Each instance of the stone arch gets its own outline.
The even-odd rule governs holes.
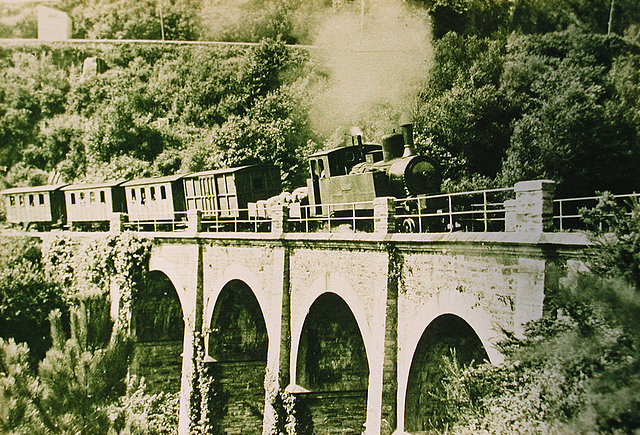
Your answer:
[[[489,359],[486,349],[477,333],[469,323],[460,316],[449,313],[444,313],[432,320],[424,330],[414,350],[408,375],[404,400],[404,431],[411,433],[419,433],[443,429],[447,422],[443,419],[441,410],[444,403],[438,397],[443,397],[444,393],[442,382],[444,364],[442,360],[444,355],[451,355],[451,349],[455,349],[455,355],[460,364],[478,363]]]
[[[212,422],[221,433],[240,431],[251,433],[260,433],[262,428],[265,397],[264,380],[266,372],[269,341],[264,313],[252,288],[244,281],[233,279],[225,284],[219,292],[207,322],[209,326],[207,341],[207,369],[213,381],[210,394],[215,397]]]
[[[295,294],[295,312],[292,306],[291,331],[291,338],[292,336],[290,365],[292,368],[292,382],[295,382],[298,350],[303,327],[307,315],[311,307],[320,296],[325,293],[335,293],[342,299],[349,308],[355,319],[363,339],[365,350],[370,368],[373,362],[369,359],[375,346],[375,338],[365,310],[362,306],[357,295],[348,279],[341,274],[333,273],[329,273],[316,279],[309,287],[308,291]]]
[[[208,355],[216,361],[266,360],[267,355],[268,337],[265,318],[260,305],[252,289],[243,281],[234,279],[228,282],[219,293],[209,319]]]
[[[182,365],[182,356],[185,324],[182,306],[177,292],[170,278],[163,271],[151,270],[148,275],[133,304],[131,324],[135,339],[134,351],[131,366],[131,372],[137,376],[145,378],[147,387],[153,392],[178,392],[180,388]]]
[[[149,272],[160,272],[167,277],[172,284],[177,294],[185,321],[187,314],[192,312],[194,307],[195,298],[188,298],[187,286],[184,284],[180,274],[172,263],[159,256],[152,255],[149,261]]]
[[[355,433],[361,432],[367,416],[367,398],[370,368],[363,338],[357,320],[346,301],[334,292],[325,292],[318,297],[309,308],[300,335],[296,361],[296,385],[304,391],[309,391],[300,396],[304,406],[309,413],[311,425],[324,431],[351,429]]]
[[[267,297],[264,293],[257,277],[254,273],[244,266],[236,264],[225,269],[221,277],[211,285],[207,287],[213,290],[206,292],[206,298],[204,302],[204,326],[205,330],[210,329],[212,316],[215,306],[222,291],[229,282],[238,281],[245,283],[251,289],[253,297],[258,301],[258,304],[265,319],[268,337],[272,337],[275,341],[279,336],[279,325],[274,325],[269,320],[271,316],[271,312]]]

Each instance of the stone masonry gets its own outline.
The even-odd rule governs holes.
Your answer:
[[[286,390],[310,403],[316,423],[327,422],[339,428],[341,423],[355,428],[363,418],[367,434],[404,433],[405,407],[410,368],[421,336],[433,320],[445,314],[457,316],[472,328],[493,364],[503,359],[496,346],[503,330],[522,333],[524,323],[540,317],[544,309],[545,288],[556,285],[568,264],[574,263],[588,242],[580,233],[547,233],[549,182],[516,186],[516,200],[511,205],[511,225],[505,233],[451,233],[391,234],[393,215],[389,214],[379,221],[375,233],[285,233],[280,223],[272,233],[202,233],[197,222],[190,224],[188,233],[148,233],[154,241],[149,269],[162,272],[171,280],[179,296],[185,322],[181,385],[180,434],[188,434],[194,330],[208,332],[218,296],[229,282],[237,280],[249,287],[255,296],[265,321],[268,343],[265,365],[268,375],[265,391]],[[296,382],[298,368],[310,361],[301,341],[309,313],[314,310],[314,302],[327,293],[337,295],[348,307],[357,325],[365,351],[368,374],[366,391],[312,391]],[[236,384],[247,388],[246,397],[254,397],[261,379],[244,381],[238,377]],[[264,426],[273,420],[273,410],[265,398],[264,406],[253,406],[264,411]],[[226,419],[243,418],[237,404],[228,404]],[[243,421],[235,421],[224,433],[237,433]],[[380,201],[380,209],[388,209],[388,202]],[[304,361],[298,361],[299,355],[306,355]],[[349,413],[339,412],[349,406]]]

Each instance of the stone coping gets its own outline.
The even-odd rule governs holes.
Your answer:
[[[269,232],[261,233],[239,232],[200,232],[195,235],[186,231],[177,232],[136,232],[141,236],[155,239],[232,240],[257,241],[324,242],[349,242],[380,243],[387,242],[408,244],[483,243],[488,243],[522,245],[557,245],[578,248],[592,245],[586,233],[578,232],[466,232],[422,233],[390,233],[386,234],[374,233],[345,232],[327,233],[273,233]],[[93,239],[109,233],[105,232],[53,231],[49,232],[25,232],[13,230],[1,232],[7,235],[27,235],[44,239],[61,235],[83,239]]]
[[[201,232],[196,235],[179,232],[145,232],[139,234],[155,238],[221,240],[292,241],[311,242],[315,241],[336,242],[362,242],[379,243],[384,242],[411,243],[499,243],[525,245],[560,245],[577,247],[584,247],[591,244],[586,233],[577,232],[537,233],[515,232],[479,232],[413,233],[409,234],[399,233],[380,234],[376,233],[353,233],[349,232],[335,233],[251,233],[247,232],[229,233],[221,232],[217,233]]]

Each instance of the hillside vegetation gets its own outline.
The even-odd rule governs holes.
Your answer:
[[[73,16],[75,38],[161,39],[261,42],[254,46],[206,46],[138,44],[34,44],[0,45],[0,187],[45,183],[55,173],[66,182],[142,177],[261,162],[278,163],[287,189],[303,184],[308,153],[339,144],[348,126],[360,124],[368,138],[377,140],[408,111],[414,122],[418,152],[435,157],[442,164],[445,191],[509,185],[523,179],[548,178],[557,181],[560,195],[580,195],[608,189],[621,194],[640,189],[640,2],[630,0],[412,0],[392,10],[393,21],[381,20],[392,1],[366,1],[363,16],[360,2],[283,0],[167,0],[159,3],[142,0],[62,0],[56,5]],[[640,428],[639,236],[637,203],[631,216],[623,214],[607,197],[588,217],[595,243],[588,271],[566,279],[560,289],[548,289],[543,318],[528,325],[524,337],[506,337],[503,345],[505,364],[461,367],[453,357],[443,359],[439,389],[433,392],[429,431],[465,433],[636,433]],[[0,410],[0,431],[8,433],[173,433],[176,427],[176,397],[148,396],[142,387],[124,384],[130,343],[109,320],[104,277],[128,275],[111,267],[118,253],[134,258],[131,270],[141,271],[147,242],[125,237],[81,250],[61,239],[42,253],[36,240],[20,239],[0,242]],[[34,6],[2,5],[1,37],[35,37]],[[83,62],[90,56],[105,62],[96,74],[83,74]],[[374,32],[397,46],[365,45]],[[285,43],[328,45],[326,50],[287,47]],[[423,35],[416,46],[397,36]],[[375,85],[368,80],[370,71],[383,71]],[[106,365],[114,369],[109,379],[100,376]],[[79,382],[71,378],[86,360]],[[88,316],[99,322],[89,335]],[[602,225],[613,233],[601,234]]]
[[[395,38],[395,25],[379,28],[386,3],[371,1],[360,18],[360,4],[286,0],[264,3],[259,0],[212,2],[186,0],[162,3],[166,39],[267,40],[257,47],[207,47],[148,45],[73,45],[5,46],[0,53],[0,164],[6,185],[39,184],[54,170],[66,181],[137,177],[259,162],[280,164],[287,188],[301,186],[306,175],[305,157],[312,151],[337,145],[350,125],[359,124],[373,141],[392,129],[404,111],[414,119],[419,152],[433,156],[442,164],[446,190],[509,185],[522,179],[549,178],[558,182],[559,193],[577,195],[607,189],[621,193],[640,188],[639,162],[640,99],[640,7],[634,0],[616,0],[612,15],[609,1],[487,1],[453,0],[414,2],[391,12],[397,22],[399,13],[430,35],[419,58],[404,60],[401,46],[385,46],[383,56],[366,63],[355,50],[336,61],[352,75],[340,93],[357,92],[358,80],[368,80],[369,71],[381,68],[386,61],[428,63],[429,68],[419,71],[408,92],[395,92],[393,70],[380,81],[389,88],[349,109],[330,92],[342,73],[324,57],[314,55],[314,50],[286,48],[283,43],[321,43],[326,23],[344,20],[336,39],[365,38],[374,31]],[[58,4],[74,18],[74,37],[159,39],[159,8],[147,2],[68,1]],[[104,60],[104,73],[82,75],[82,61],[93,56]],[[318,122],[331,112],[330,122]]]

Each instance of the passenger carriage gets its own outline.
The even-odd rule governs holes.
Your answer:
[[[280,169],[272,165],[251,165],[242,167],[213,170],[189,174],[183,177],[186,202],[188,210],[196,209],[202,211],[203,218],[234,218],[245,217],[249,203],[267,199],[281,192]]]
[[[61,190],[67,184],[57,184],[32,187],[20,187],[7,189],[1,192],[5,200],[6,216],[6,222],[16,224],[22,224],[26,227],[34,225],[42,229],[48,229],[56,225],[60,225],[64,222],[66,217],[64,200],[64,196]]]
[[[183,183],[182,185],[182,174],[162,177],[139,179],[122,183],[125,194],[128,218],[129,222],[165,222],[186,221]]]
[[[120,180],[94,184],[79,184],[69,185],[63,188],[67,213],[67,222],[70,227],[86,227],[107,226],[114,213],[126,213],[127,209],[122,185],[124,181]]]

